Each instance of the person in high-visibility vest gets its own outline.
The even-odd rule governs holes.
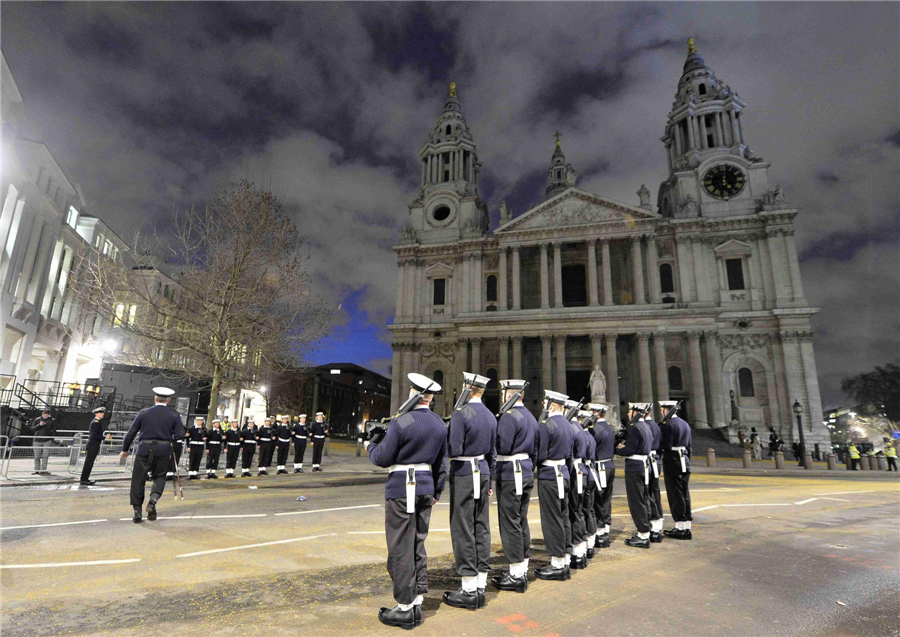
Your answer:
[[[848,447],[848,451],[850,456],[851,462],[851,470],[859,470],[860,466],[860,460],[861,456],[859,451],[855,444],[850,444]]]
[[[885,455],[887,459],[887,465],[888,463],[887,471],[898,471],[897,462],[897,452],[895,446],[892,444],[888,444],[885,449]]]

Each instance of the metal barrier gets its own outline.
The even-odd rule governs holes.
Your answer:
[[[59,437],[50,438],[48,444],[44,444],[49,439],[30,436],[18,436],[7,443],[2,449],[3,457],[0,466],[0,477],[7,480],[29,480],[39,469],[51,473],[66,473],[74,476],[82,447],[82,440],[80,436],[63,438]]]

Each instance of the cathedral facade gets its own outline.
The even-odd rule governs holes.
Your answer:
[[[420,151],[422,188],[409,207],[410,221],[398,246],[398,291],[393,333],[393,411],[405,397],[405,374],[413,370],[433,377],[446,386],[434,409],[442,415],[450,412],[464,370],[491,377],[486,403],[498,402],[497,379],[527,379],[526,406],[539,412],[543,389],[554,389],[578,399],[599,395],[615,407],[629,401],[683,400],[693,428],[720,428],[733,441],[739,428],[776,429],[788,444],[798,437],[793,405],[800,403],[806,443],[830,444],[823,423],[810,320],[815,311],[805,300],[793,234],[798,209],[788,204],[780,187],[769,187],[769,162],[755,156],[746,141],[743,119],[745,103],[708,68],[691,44],[662,140],[668,162],[668,178],[660,185],[655,206],[645,185],[638,190],[636,204],[623,203],[577,188],[577,174],[557,139],[543,199],[516,216],[501,205],[499,226],[490,232],[488,208],[478,195],[480,161],[453,85],[437,124]]]

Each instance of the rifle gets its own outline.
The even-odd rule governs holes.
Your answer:
[[[513,408],[514,405],[520,400],[524,394],[524,390],[527,385],[527,381],[524,387],[520,390],[516,390],[514,394],[501,406],[500,411],[495,415],[499,419],[503,415]]]
[[[615,435],[615,444],[623,443],[627,441],[628,433],[628,428],[635,423],[645,417],[652,407],[653,406],[648,404],[648,407],[640,410],[635,410],[635,415],[629,420],[628,424],[622,427]]]
[[[170,451],[172,456],[174,472],[175,474],[178,491],[173,490],[173,494],[176,501],[178,500],[178,496],[180,491],[180,499],[184,501],[184,496],[182,482],[179,471],[177,459],[176,459],[173,445],[170,444]]]
[[[584,399],[580,401],[568,411],[564,414],[567,421],[571,421],[571,420],[581,409],[584,403]]]
[[[667,423],[677,412],[681,405],[682,400],[679,400],[664,416],[662,420],[659,424],[661,426]]]
[[[404,402],[393,416],[384,418],[380,421],[368,421],[366,424],[367,437],[369,442],[378,443],[386,435],[387,429],[385,424],[411,411],[421,400],[424,394],[428,393],[434,383],[434,380],[424,391],[417,391]]]

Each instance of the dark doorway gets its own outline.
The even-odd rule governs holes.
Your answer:
[[[584,266],[580,265],[570,265],[562,267],[562,281],[563,303],[564,307],[572,307],[587,306],[587,301],[586,275]]]
[[[590,402],[590,396],[589,381],[591,372],[590,368],[585,370],[566,370],[566,386],[568,395],[574,400],[579,400],[583,399],[587,402]]]
[[[489,368],[486,375],[489,379],[482,401],[487,408],[493,413],[499,412],[500,392],[498,378],[498,371],[494,368]]]

